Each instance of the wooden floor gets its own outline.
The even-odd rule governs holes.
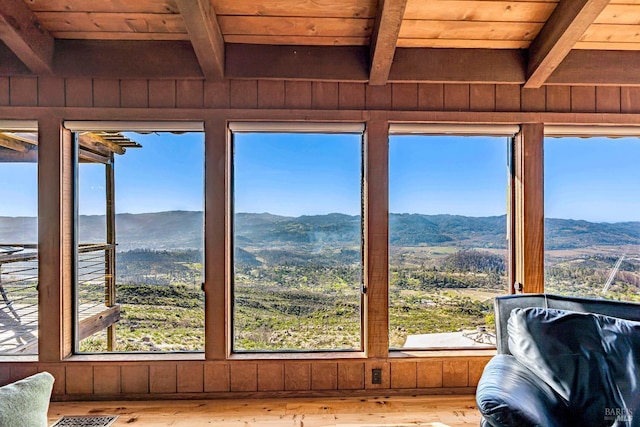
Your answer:
[[[220,427],[377,427],[385,426],[404,427],[426,426],[435,427],[478,426],[480,418],[473,395],[457,396],[383,397],[315,398],[225,400],[138,401],[100,402],[51,402],[49,412],[50,425],[65,415],[120,415],[112,427],[131,426],[158,427],[162,426],[185,427],[215,426]]]

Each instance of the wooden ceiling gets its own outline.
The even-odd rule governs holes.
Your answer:
[[[219,0],[1,0],[0,12],[0,75],[19,75],[23,74],[130,78],[261,78],[363,81],[378,85],[393,81],[421,81],[515,83],[533,87],[549,84],[595,84],[640,85],[640,73],[629,72],[640,62],[640,0]]]

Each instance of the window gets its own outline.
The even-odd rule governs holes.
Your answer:
[[[193,124],[187,129],[178,128],[173,131],[154,131],[150,125],[138,125],[135,132],[117,130],[117,124],[106,124],[106,129],[84,123],[67,123],[75,132],[78,156],[77,190],[76,323],[77,352],[164,352],[204,350],[204,297],[201,287],[203,280],[204,139],[201,124]]]
[[[391,348],[434,349],[439,348],[488,348],[496,345],[493,330],[493,297],[507,292],[507,222],[508,154],[512,136],[516,129],[497,129],[499,136],[476,136],[476,130],[497,133],[483,127],[455,129],[436,125],[426,129],[392,125],[389,150],[389,344]],[[444,130],[455,135],[443,135]]]
[[[38,140],[36,123],[26,123],[22,124],[0,121],[0,190],[0,354],[25,355],[38,353],[38,293],[37,289],[38,271],[37,235],[38,225],[38,157],[37,146]]]
[[[640,197],[638,190],[640,183],[640,170],[637,163],[640,158],[640,140],[636,137],[611,138],[594,136],[591,132],[599,129],[574,129],[550,126],[546,128],[545,152],[545,291],[558,294],[633,301],[640,301],[639,289],[640,285]],[[602,128],[598,130],[615,136],[619,129]]]
[[[234,351],[276,351],[361,350],[362,227],[361,222],[362,178],[362,125],[314,125],[233,123],[231,127],[233,138],[233,273],[232,322]]]

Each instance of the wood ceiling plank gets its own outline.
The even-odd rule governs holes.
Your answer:
[[[183,17],[176,14],[119,13],[85,12],[38,12],[36,15],[44,27],[50,32],[75,31],[128,32],[175,33],[187,33]]]
[[[599,24],[594,24],[589,27],[580,38],[579,41],[584,42],[598,42],[621,43],[635,43],[640,42],[640,34],[636,25],[621,25]]]
[[[533,40],[541,28],[543,24],[522,22],[523,23],[501,22],[441,21],[405,20],[402,23],[399,36],[402,39],[446,39],[469,40]]]
[[[637,4],[610,4],[606,6],[600,15],[594,21],[595,24],[615,24],[636,25],[640,24],[640,14],[638,14],[638,5],[640,2]]]
[[[370,36],[373,28],[374,19],[321,18],[310,18],[288,17],[277,18],[273,17],[251,17],[219,16],[219,22],[223,35],[261,35],[270,36],[279,35],[302,36],[357,37]]]
[[[50,34],[57,39],[93,40],[169,40],[186,41],[190,39],[187,33],[147,33],[125,32],[79,31],[55,31]]]
[[[206,78],[214,80],[220,80],[224,77],[225,45],[216,13],[210,1],[211,0],[176,0],[185,23],[195,53],[203,73]]]
[[[529,57],[527,75],[526,88],[537,88],[543,85],[547,79],[561,63],[587,29],[608,4],[610,0],[564,0],[559,4],[529,48]]]
[[[477,48],[500,49],[523,49],[529,47],[531,41],[523,40],[470,40],[448,39],[421,39],[399,38],[398,41],[397,47],[416,48],[422,47],[427,48],[433,47],[454,48]]]
[[[408,0],[404,19],[431,20],[464,21],[509,22],[545,22],[556,7],[556,3],[551,2],[533,1],[529,2],[476,0],[467,1],[455,0],[424,1],[420,0]]]
[[[581,49],[592,50],[617,50],[636,51],[640,51],[640,43],[636,43],[630,42],[629,43],[621,42],[614,43],[610,42],[585,42],[579,41],[574,47],[574,49],[581,50]]]
[[[28,0],[27,4],[34,12],[119,12],[136,13],[179,14],[175,0],[93,0],[89,1],[85,0]]]
[[[378,10],[372,35],[370,52],[371,62],[369,83],[372,85],[382,85],[386,84],[390,69],[392,64],[400,30],[405,11],[407,0],[380,0],[378,3]]]
[[[258,2],[254,0],[213,0],[214,7],[219,15],[262,16],[317,17],[356,18],[374,18],[376,14],[377,0],[325,0],[321,1],[307,0],[262,0]]]
[[[42,27],[36,17],[23,0],[1,0],[0,5],[0,40],[33,72],[39,74],[51,74],[53,66],[54,40],[47,30]]]
[[[313,45],[322,46],[368,46],[370,43],[370,37],[336,37],[314,36],[286,36],[240,35],[228,35],[223,37],[227,43],[257,44],[274,45],[298,45],[309,46]]]

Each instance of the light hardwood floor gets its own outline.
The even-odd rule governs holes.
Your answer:
[[[131,426],[158,427],[162,426],[185,427],[213,426],[220,427],[406,427],[424,426],[439,427],[478,426],[480,418],[473,395],[458,396],[312,398],[220,400],[141,401],[85,402],[51,402],[49,412],[50,425],[64,415],[120,415],[112,427]]]

